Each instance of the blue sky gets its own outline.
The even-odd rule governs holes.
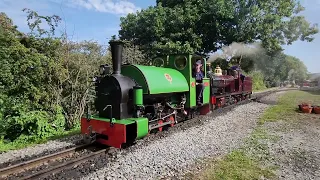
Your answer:
[[[26,20],[26,14],[20,10],[24,8],[29,8],[36,11],[42,15],[49,15],[56,14],[63,18],[63,23],[59,30],[65,30],[66,28],[69,38],[75,41],[86,40],[95,40],[104,45],[108,45],[108,40],[112,35],[117,34],[119,29],[120,17],[137,10],[143,9],[156,4],[156,0],[75,0],[0,0],[0,12],[4,12],[11,18],[21,31],[26,32],[28,31]],[[320,72],[320,53],[319,49],[320,45],[320,34],[317,34],[315,40],[311,43],[297,41],[292,45],[288,46],[284,46],[286,55],[287,54],[295,56],[301,59],[306,65],[311,73]],[[306,7],[306,9],[303,14],[312,23],[318,23],[320,26],[320,0],[301,0],[302,5]]]

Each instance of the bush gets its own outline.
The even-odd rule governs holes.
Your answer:
[[[264,82],[264,78],[263,74],[259,71],[254,71],[249,73],[246,75],[252,77],[253,85],[253,91],[255,91],[262,90],[267,88]]]
[[[68,41],[66,35],[59,38],[50,37],[53,32],[48,32],[40,28],[36,22],[29,24],[31,30],[38,28],[38,34],[34,33],[26,35],[18,31],[9,18],[3,13],[0,14],[0,81],[0,143],[3,147],[11,143],[16,147],[18,143],[38,142],[63,133],[69,129],[79,128],[80,118],[84,114],[86,105],[92,103],[95,94],[92,79],[98,74],[100,64],[111,64],[111,56],[108,49],[95,42],[86,41],[80,42],[72,42]],[[143,61],[144,55],[135,47],[128,47],[124,53],[124,57],[126,61],[133,59],[139,62]],[[54,21],[47,21],[48,18],[52,20],[55,16],[50,17],[38,16],[34,11],[27,11],[33,15],[27,18],[44,19],[49,23]],[[48,24],[52,29],[56,25]]]

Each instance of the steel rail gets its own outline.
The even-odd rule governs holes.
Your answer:
[[[0,179],[5,178],[10,175],[20,173],[36,167],[38,167],[50,161],[54,161],[60,158],[64,158],[77,151],[85,148],[91,145],[92,144],[84,144],[86,145],[81,145],[74,147],[61,151],[55,153],[40,157],[27,161],[23,162],[10,166],[0,169]]]
[[[36,179],[47,177],[52,174],[60,172],[64,170],[72,168],[95,157],[107,152],[109,150],[107,149],[102,149],[95,152],[93,152],[85,156],[69,161],[66,162],[59,165],[54,166],[47,169],[45,169],[25,177],[21,178],[21,180],[25,180]]]

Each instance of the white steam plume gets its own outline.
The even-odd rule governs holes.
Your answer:
[[[259,42],[248,44],[233,42],[231,45],[227,46],[223,46],[221,50],[222,50],[222,52],[221,54],[217,53],[214,54],[209,57],[208,62],[213,62],[219,58],[225,59],[229,62],[231,58],[235,56],[248,55],[252,55],[262,50],[263,50]]]

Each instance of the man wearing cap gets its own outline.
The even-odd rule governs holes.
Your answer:
[[[201,100],[204,88],[204,86],[202,82],[204,77],[203,71],[201,70],[202,64],[201,60],[197,60],[195,66],[195,68],[193,72],[193,77],[195,77],[196,83],[196,91],[197,95],[196,96],[197,100],[197,104],[200,105],[202,105]]]
[[[243,80],[245,77],[242,73],[240,68],[239,65],[234,65],[236,66],[232,66],[231,69],[231,70],[236,71],[238,71],[240,74],[240,78]]]

